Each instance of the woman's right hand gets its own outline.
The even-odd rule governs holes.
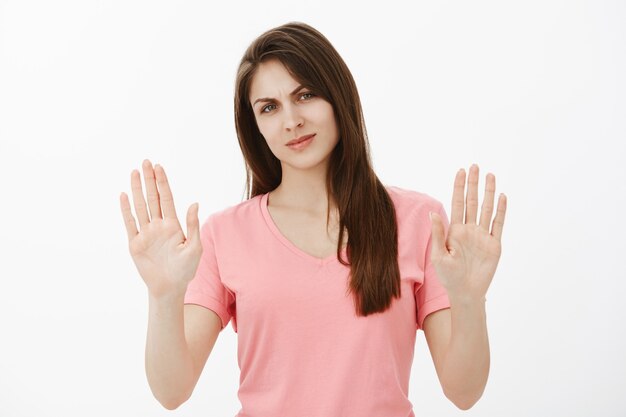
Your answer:
[[[184,294],[189,283],[195,275],[202,253],[200,238],[198,211],[198,203],[192,204],[188,209],[186,222],[188,239],[184,235],[177,217],[171,192],[164,169],[158,163],[154,168],[147,158],[142,164],[150,217],[143,195],[139,172],[135,169],[131,173],[131,186],[135,211],[139,221],[140,231],[136,227],[135,219],[131,212],[128,196],[122,192],[120,196],[121,209],[128,236],[129,248],[133,260],[152,297],[160,298],[164,296]]]

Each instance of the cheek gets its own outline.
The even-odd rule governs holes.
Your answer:
[[[335,118],[334,114],[331,109],[331,111],[327,111],[324,116],[324,122],[328,127],[328,131],[337,134],[338,132],[338,127]]]
[[[265,136],[268,130],[267,125],[267,123],[265,119],[257,117],[256,119],[256,123],[259,130],[263,136]]]
[[[329,103],[324,103],[324,106],[319,109],[319,113],[317,113],[321,116],[320,119],[322,120],[327,124],[331,125],[336,123],[335,122],[334,113],[332,107]]]
[[[260,132],[263,136],[270,147],[272,146],[272,142],[276,141],[277,135],[276,128],[275,124],[269,119],[265,118],[263,119],[257,119],[257,126]]]

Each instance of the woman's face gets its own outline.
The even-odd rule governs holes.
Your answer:
[[[328,159],[338,140],[338,131],[332,106],[329,102],[312,93],[292,77],[280,61],[273,59],[260,64],[251,82],[249,97],[258,127],[273,154],[281,161],[284,175],[286,166],[298,169],[307,169],[328,163]],[[296,148],[286,145],[289,141],[309,135],[315,135],[304,147]]]

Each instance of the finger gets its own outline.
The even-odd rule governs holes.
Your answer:
[[[139,171],[133,170],[131,173],[131,188],[133,197],[133,201],[136,214],[141,228],[142,228],[150,222],[143,194],[140,176]]]
[[[133,237],[137,235],[138,231],[137,229],[135,220],[131,212],[128,196],[122,192],[120,196],[120,202],[122,214],[129,242]]]
[[[190,243],[195,243],[200,241],[199,225],[198,212],[199,203],[194,203],[189,207],[186,220],[187,226],[187,238]]]
[[[146,186],[146,192],[148,205],[151,219],[162,218],[160,206],[159,201],[159,194],[156,185],[154,173],[151,162],[147,159],[143,161],[143,167],[144,179]]]
[[[465,210],[464,199],[465,171],[462,167],[457,173],[455,178],[452,201],[451,207],[451,211],[450,224],[463,222],[464,208]]]
[[[489,172],[486,177],[486,181],[484,199],[481,208],[480,227],[487,232],[489,232],[489,229],[493,212],[494,201],[495,185],[495,176]]]
[[[466,211],[465,224],[476,224],[476,218],[478,206],[478,186],[479,170],[477,165],[473,164],[470,169],[468,180],[468,188],[466,198]]]
[[[507,197],[501,193],[498,200],[498,206],[495,218],[494,217],[491,235],[495,236],[500,242],[502,233],[505,217],[507,205]]]
[[[438,213],[430,212],[431,224],[431,252],[430,259],[432,263],[438,263],[441,258],[447,251],[445,244],[444,227],[441,219]]]
[[[167,178],[164,168],[160,165],[156,163],[154,170],[155,175],[158,186],[160,202],[160,206],[163,212],[163,218],[177,219],[177,217],[173,197]]]

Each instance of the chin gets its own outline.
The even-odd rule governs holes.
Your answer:
[[[283,167],[283,172],[286,165],[292,169],[303,170],[307,170],[315,168],[323,164],[328,163],[330,158],[330,154],[324,156],[316,155],[312,155],[302,156],[299,158],[288,158],[281,160],[281,164]]]

